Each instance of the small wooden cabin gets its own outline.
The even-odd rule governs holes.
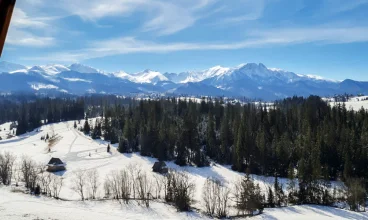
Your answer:
[[[160,173],[160,174],[164,174],[168,173],[168,168],[165,162],[161,161],[159,162],[155,162],[155,163],[152,168],[153,170],[153,172]]]
[[[47,165],[47,171],[50,172],[57,172],[66,170],[66,164],[65,164],[58,158],[51,158],[51,159]]]

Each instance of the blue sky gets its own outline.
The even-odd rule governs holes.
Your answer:
[[[102,0],[18,0],[1,60],[5,60],[30,66],[55,63],[68,64],[78,62],[108,71],[124,70],[133,73],[147,68],[164,72],[175,72],[204,69],[217,65],[230,67],[249,62],[264,63],[267,67],[279,68],[302,74],[312,74],[334,79],[344,79],[348,78],[368,81],[368,16],[368,0]]]

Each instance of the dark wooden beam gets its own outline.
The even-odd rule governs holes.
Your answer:
[[[4,47],[5,42],[12,15],[16,0],[0,0],[0,58]]]

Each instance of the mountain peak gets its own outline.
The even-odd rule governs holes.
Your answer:
[[[5,72],[15,72],[15,71],[28,69],[27,67],[22,65],[9,62],[5,61],[0,61],[0,73]]]
[[[248,64],[244,64],[239,66],[241,70],[242,69],[267,69],[265,65],[261,63],[257,64],[258,63],[246,63]]]
[[[99,70],[89,66],[84,65],[79,63],[76,63],[69,66],[69,68],[70,70],[82,73],[101,73],[101,71],[99,71]]]
[[[169,81],[169,80],[166,76],[161,73],[157,71],[149,70],[151,69],[147,69],[142,72],[135,73],[133,76],[135,76],[134,77],[133,81],[139,83],[152,83],[154,84],[160,81]]]
[[[261,68],[266,68],[267,70],[267,67],[262,63],[260,63],[257,65]]]

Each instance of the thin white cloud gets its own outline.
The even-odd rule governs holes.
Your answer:
[[[64,32],[60,35],[50,30],[57,26],[54,20],[58,18],[53,16],[68,16],[73,15],[78,16],[87,22],[91,21],[97,23],[101,19],[109,17],[119,18],[140,15],[140,23],[136,27],[136,36],[130,38],[124,37],[111,40],[98,40],[98,44],[87,45],[87,49],[79,50],[70,50],[53,54],[54,60],[59,54],[63,59],[82,60],[96,57],[132,53],[156,53],[189,50],[226,50],[275,45],[294,44],[311,42],[336,43],[365,42],[367,38],[367,27],[310,27],[298,28],[298,24],[293,24],[293,28],[263,29],[256,29],[265,26],[259,19],[266,15],[265,8],[270,0],[160,0],[53,0],[51,5],[49,0],[25,0],[20,2],[20,7],[16,8],[7,42],[13,45],[44,47],[54,45],[58,42],[67,41],[74,29],[63,28]],[[256,30],[247,33],[245,41],[210,43],[215,39],[219,39],[217,35],[210,36],[204,43],[168,42],[137,41],[143,35],[147,38],[147,33],[157,36],[174,34],[196,25],[202,19],[207,19],[228,28],[229,24],[244,24],[244,29],[248,29],[245,21],[253,21],[252,30]],[[338,0],[323,0],[325,4],[330,6],[330,10],[339,11],[348,11],[368,3],[368,0],[356,0],[352,1]],[[87,34],[78,38],[79,42],[96,41],[95,36]],[[207,27],[209,32],[217,28],[213,26]],[[230,34],[234,35],[234,30],[229,30]],[[273,26],[281,25],[276,21]],[[237,30],[236,34],[245,35]],[[78,31],[84,32],[82,26]],[[67,54],[71,58],[64,58]]]
[[[46,17],[37,17],[29,16],[25,11],[18,7],[16,7],[12,18],[10,27],[8,35],[6,41],[7,44],[18,46],[35,47],[48,47],[54,45],[56,41],[54,37],[45,36],[45,32],[49,29],[51,29],[51,24],[47,23],[53,19]]]
[[[239,49],[276,46],[285,45],[307,43],[332,43],[336,44],[358,42],[368,42],[368,28],[363,27],[347,28],[330,28],[322,27],[319,28],[278,29],[259,31],[251,33],[246,40],[237,42],[207,43],[187,43],[183,42],[163,43],[159,43],[155,42],[138,40],[132,37],[126,37],[110,39],[104,41],[92,42],[86,49],[78,50],[66,51],[58,53],[49,54],[46,56],[27,58],[29,60],[43,60],[56,61],[71,62],[116,55],[138,53],[167,53],[181,51],[219,50],[235,50]]]
[[[343,43],[364,42],[368,42],[368,27],[313,27],[309,28],[296,28],[274,29],[259,31],[253,31],[250,35],[264,40],[269,39],[283,41],[290,44],[300,43],[317,42],[328,44],[339,44]]]
[[[20,30],[16,29],[11,29],[6,39],[6,43],[12,45],[20,46],[33,47],[46,47],[53,46],[56,42],[55,38],[36,35],[30,32]]]
[[[157,8],[157,15],[153,19],[146,22],[143,26],[143,31],[156,31],[160,35],[167,35],[175,33],[191,26],[196,22],[196,19],[191,12],[186,9],[174,4],[168,3],[158,3],[159,5]]]
[[[324,8],[326,11],[330,11],[332,13],[337,13],[344,12],[348,11],[353,10],[363,5],[368,4],[368,0],[324,0]]]
[[[39,18],[33,18],[28,16],[23,10],[19,8],[15,8],[14,10],[12,22],[12,26],[20,28],[44,28],[50,25],[43,21],[45,19]]]
[[[71,0],[55,0],[55,7],[58,7],[71,15],[76,15],[86,20],[97,20],[105,17],[122,16],[126,16],[137,10],[141,7],[144,7],[145,5],[149,5],[149,1],[145,0],[107,0],[103,1],[95,0],[77,0],[79,1]]]
[[[217,24],[225,25],[232,24],[236,24],[241,23],[247,21],[252,21],[257,20],[263,17],[264,10],[266,5],[265,0],[259,0],[255,1],[251,0],[239,0],[235,1],[229,1],[225,3],[222,7],[222,9],[223,10],[219,11],[225,13],[219,15],[223,18],[215,22]]]
[[[192,26],[197,20],[201,18],[201,10],[219,0],[177,0],[173,1],[161,0],[106,0],[102,1],[98,0],[53,0],[53,4],[49,7],[57,8],[59,11],[63,11],[64,15],[76,15],[87,21],[91,21],[95,22],[106,17],[124,17],[131,16],[135,13],[142,12],[144,20],[141,25],[141,30],[146,32],[148,31],[157,32],[158,35],[167,35],[175,33]],[[49,1],[43,0],[38,0],[46,3]],[[35,4],[41,8],[42,4]]]

